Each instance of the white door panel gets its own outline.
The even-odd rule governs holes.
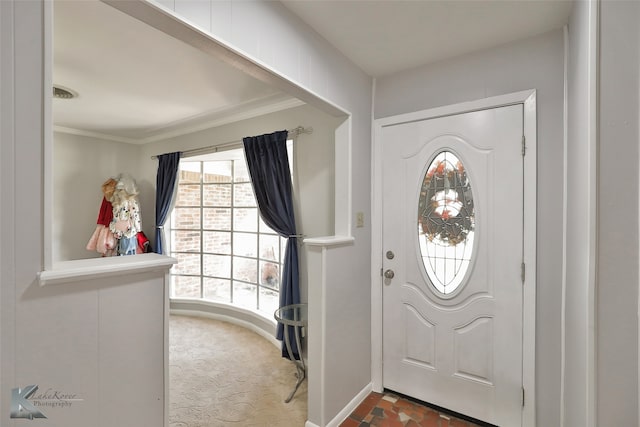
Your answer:
[[[393,251],[395,256],[383,261],[384,269],[395,271],[393,279],[384,279],[383,300],[383,383],[385,387],[484,421],[503,426],[521,425],[522,373],[522,291],[521,274],[523,231],[523,167],[521,144],[523,129],[522,104],[384,127],[382,133],[383,157],[383,251]],[[454,154],[446,158],[460,161],[455,167],[464,172],[470,183],[473,205],[472,228],[464,242],[472,248],[470,261],[446,261],[461,245],[445,249],[427,242],[425,235],[418,236],[418,202],[426,175],[435,169],[434,157],[444,151]],[[434,286],[435,279],[425,269],[420,245],[431,245],[433,269],[448,279],[459,265],[466,265],[466,273],[457,274],[451,285]],[[457,200],[444,208],[438,230],[449,230],[450,218],[459,212],[451,207]],[[436,204],[439,199],[431,198],[428,203]],[[450,292],[457,280],[460,284]],[[450,193],[458,195],[461,190]]]

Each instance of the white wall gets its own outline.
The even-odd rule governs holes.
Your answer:
[[[536,345],[536,424],[540,426],[560,425],[560,337],[562,262],[562,225],[560,208],[563,202],[561,187],[563,164],[563,85],[564,44],[562,31],[558,30],[535,37],[377,79],[376,85],[374,117],[379,118],[529,89],[537,89],[538,169],[537,255],[538,263]]]
[[[595,89],[596,17],[597,6],[594,2],[576,1],[571,12],[567,34],[567,122],[566,171],[564,216],[566,243],[565,249],[564,306],[564,327],[563,384],[562,397],[563,407],[562,426],[584,427],[595,425],[594,370],[595,348],[593,327],[595,311],[594,295],[595,283],[595,268],[596,202],[595,197],[596,175]]]
[[[146,189],[140,196],[141,200],[153,202],[155,198],[155,180],[157,169],[157,160],[152,160],[151,156],[169,152],[180,151],[240,141],[246,136],[254,136],[279,130],[295,128],[300,125],[313,128],[313,133],[298,136],[294,145],[294,167],[297,177],[297,195],[298,203],[296,217],[298,232],[308,237],[324,236],[333,234],[334,226],[334,130],[342,120],[306,105],[226,125],[153,143],[145,144],[141,149],[139,164],[142,182],[154,182],[153,188]],[[306,246],[302,246],[300,253],[300,265],[301,289],[303,301],[307,301],[307,289]],[[143,223],[153,224],[155,220],[155,210],[145,209]]]
[[[164,411],[163,380],[163,274],[145,274],[111,280],[89,280],[44,287],[38,286],[37,273],[43,269],[43,188],[45,184],[43,174],[43,119],[45,86],[43,80],[43,33],[44,11],[42,2],[0,2],[0,100],[0,127],[2,134],[0,149],[1,174],[0,189],[0,246],[2,254],[0,273],[0,329],[0,424],[7,426],[23,425],[24,421],[10,419],[12,389],[37,384],[41,393],[47,390],[76,395],[81,401],[74,401],[71,407],[43,407],[42,412],[49,418],[35,421],[40,425],[52,427],[134,425],[161,425]],[[152,352],[158,355],[148,360],[138,356]],[[132,322],[141,326],[131,329]]]
[[[129,173],[137,182],[141,178],[139,167],[140,147],[135,145],[97,139],[88,137],[56,132],[54,138],[53,187],[53,235],[52,243],[53,261],[91,258],[101,256],[96,252],[86,250],[86,244],[96,228],[96,221],[103,196],[101,186],[109,177],[116,177],[121,173]],[[141,212],[153,211],[156,205],[152,203],[141,204]],[[149,190],[150,183],[143,181],[138,182],[140,190]],[[144,227],[151,230],[154,228]]]
[[[43,59],[42,50],[42,6],[36,3],[24,3],[2,2],[0,8],[2,23],[0,29],[2,72],[0,87],[2,91],[2,141],[0,145],[2,166],[2,184],[0,198],[2,221],[0,233],[3,258],[1,271],[2,333],[2,387],[0,391],[0,414],[3,425],[9,418],[9,405],[11,397],[11,388],[18,386],[18,382],[27,381],[28,367],[20,363],[24,350],[32,350],[22,336],[25,326],[17,323],[26,314],[18,303],[26,289],[34,283],[36,273],[42,267],[42,224],[43,216],[42,185],[42,108],[43,83],[42,78]],[[45,324],[52,320],[44,317]]]
[[[4,426],[20,425],[21,421],[10,420],[11,389],[34,384],[43,392],[49,389],[63,393],[76,394],[78,399],[71,408],[47,407],[41,409],[48,418],[40,421],[40,425],[60,427],[92,425],[144,425],[151,415],[155,426],[162,417],[164,403],[162,378],[163,318],[163,277],[155,274],[124,278],[117,281],[93,280],[40,288],[36,274],[43,269],[43,125],[44,95],[43,68],[43,4],[39,2],[0,2],[1,75],[2,107],[0,111],[2,178],[0,192],[2,267],[0,271],[2,282],[0,289],[2,341],[1,352],[0,423]],[[151,347],[157,348],[158,356],[152,360],[142,360],[135,355],[147,353]],[[129,325],[133,320],[143,325],[134,335]]]
[[[599,134],[598,195],[597,312],[597,426],[615,425],[626,426],[639,426],[638,411],[638,236],[638,182],[640,59],[640,4],[636,1],[601,1],[600,6]]]
[[[31,160],[37,165],[41,164],[41,111],[37,108],[29,108],[33,105],[42,105],[42,46],[37,41],[33,47],[29,41],[42,35],[40,24],[42,17],[41,12],[37,6],[21,4],[17,6],[11,2],[0,2],[0,218],[0,316],[0,418],[4,424],[8,419],[11,396],[11,388],[16,386],[15,353],[16,330],[15,326],[17,283],[29,283],[38,267],[42,242],[39,238],[42,207],[41,171],[36,168],[32,178],[25,174]],[[24,244],[18,246],[15,228],[25,228],[22,237],[36,242],[35,250],[27,251]],[[17,193],[31,191],[31,197],[20,196],[24,203],[17,204]],[[25,178],[26,182],[18,188],[18,183]],[[35,120],[36,126],[29,126]],[[20,23],[26,24],[20,29]],[[18,265],[15,260],[22,260]],[[18,93],[21,99],[17,102]]]

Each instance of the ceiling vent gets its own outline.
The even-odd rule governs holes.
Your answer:
[[[77,97],[77,93],[68,89],[64,88],[60,86],[55,86],[54,84],[53,89],[53,96],[54,98],[63,99],[71,99]]]

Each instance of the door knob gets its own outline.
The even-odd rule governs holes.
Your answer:
[[[390,269],[387,269],[384,273],[384,277],[388,279],[390,279],[394,278],[394,271]]]

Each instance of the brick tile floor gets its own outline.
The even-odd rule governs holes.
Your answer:
[[[388,392],[382,393],[372,392],[353,412],[341,425],[341,427],[457,427],[479,427],[478,425],[435,410]]]

